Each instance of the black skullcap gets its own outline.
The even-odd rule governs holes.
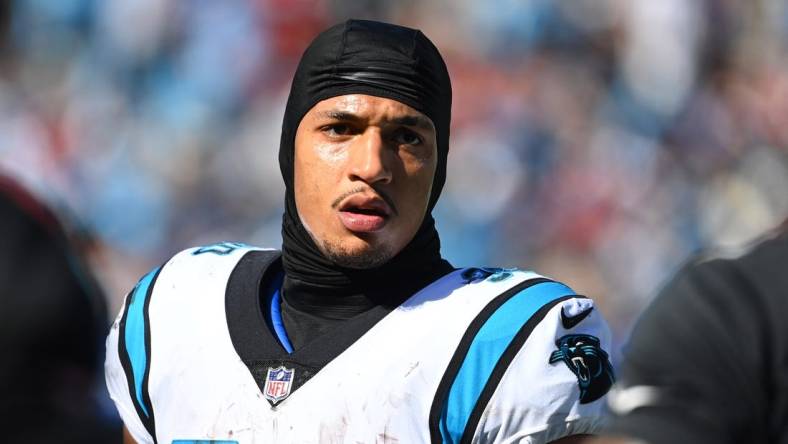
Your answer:
[[[283,261],[286,273],[285,287],[295,279],[331,288],[335,294],[357,291],[365,292],[373,280],[379,285],[381,275],[400,280],[407,274],[417,286],[420,279],[413,275],[413,270],[445,270],[449,264],[440,258],[440,243],[431,214],[445,182],[451,107],[451,84],[446,66],[439,52],[429,39],[417,30],[385,23],[361,20],[349,20],[325,31],[316,37],[304,53],[294,76],[283,122],[279,155],[280,167],[286,187],[285,212],[283,219]],[[351,270],[340,267],[323,256],[300,221],[295,203],[293,163],[296,131],[304,115],[321,100],[348,94],[363,94],[392,99],[416,109],[431,119],[435,127],[438,158],[427,213],[413,240],[394,258],[384,265],[373,270]]]
[[[306,50],[296,71],[287,104],[280,147],[280,166],[288,190],[292,189],[294,143],[296,130],[305,114],[320,101],[333,97],[349,94],[364,94],[393,99],[420,111],[432,120],[436,130],[438,158],[428,212],[434,207],[445,181],[451,111],[451,83],[446,66],[438,50],[421,31],[391,24],[361,20],[348,20],[321,33]]]

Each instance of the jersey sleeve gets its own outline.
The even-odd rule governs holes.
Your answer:
[[[254,247],[234,242],[223,242],[215,244],[183,250],[171,258],[163,265],[144,275],[128,295],[110,330],[106,343],[105,377],[109,393],[126,427],[138,444],[154,443],[157,436],[166,432],[168,424],[163,416],[156,422],[156,412],[161,405],[154,402],[165,398],[171,399],[174,395],[163,390],[156,375],[167,375],[172,347],[162,346],[173,342],[165,340],[171,332],[172,317],[181,317],[181,307],[162,303],[173,299],[170,292],[178,282],[215,274],[218,266],[231,270],[242,255]],[[156,324],[151,328],[152,321]]]
[[[531,323],[538,322],[535,326],[525,325],[521,331],[532,329],[525,342],[514,354],[484,410],[475,433],[473,442],[490,443],[547,443],[570,435],[596,433],[601,427],[606,394],[614,382],[614,376],[607,352],[610,346],[610,333],[605,321],[591,299],[579,297],[561,299],[551,307],[541,320],[532,318]]]
[[[142,278],[132,291],[128,294],[120,311],[113,323],[106,341],[105,379],[110,396],[113,401],[126,428],[138,444],[151,444],[155,442],[152,436],[152,412],[149,397],[146,390],[146,376],[149,366],[150,343],[145,336],[150,334],[147,319],[147,305],[158,270],[153,270]]]

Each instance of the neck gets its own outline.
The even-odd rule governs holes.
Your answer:
[[[386,263],[378,267],[360,270],[341,267],[325,258],[319,251],[301,224],[288,218],[286,213],[283,228],[283,264],[285,272],[283,291],[290,303],[304,310],[323,307],[345,307],[351,311],[355,309],[362,311],[376,305],[397,306],[423,287],[452,270],[451,265],[440,256],[440,243],[432,218],[428,216],[412,241],[399,253]]]

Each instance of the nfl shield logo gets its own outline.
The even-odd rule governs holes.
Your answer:
[[[276,403],[288,397],[291,391],[294,370],[285,368],[284,365],[276,368],[268,368],[267,374],[264,387],[264,397],[273,403]]]

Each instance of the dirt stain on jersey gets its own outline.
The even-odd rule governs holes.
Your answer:
[[[386,429],[381,433],[376,436],[376,444],[397,444],[399,443],[399,439],[390,435]]]
[[[330,444],[337,443],[344,443],[348,425],[348,417],[342,416],[340,420],[329,424],[321,423],[319,431],[319,441],[317,442]]]
[[[418,360],[410,365],[404,376],[405,377],[407,378],[420,364],[420,363]]]

